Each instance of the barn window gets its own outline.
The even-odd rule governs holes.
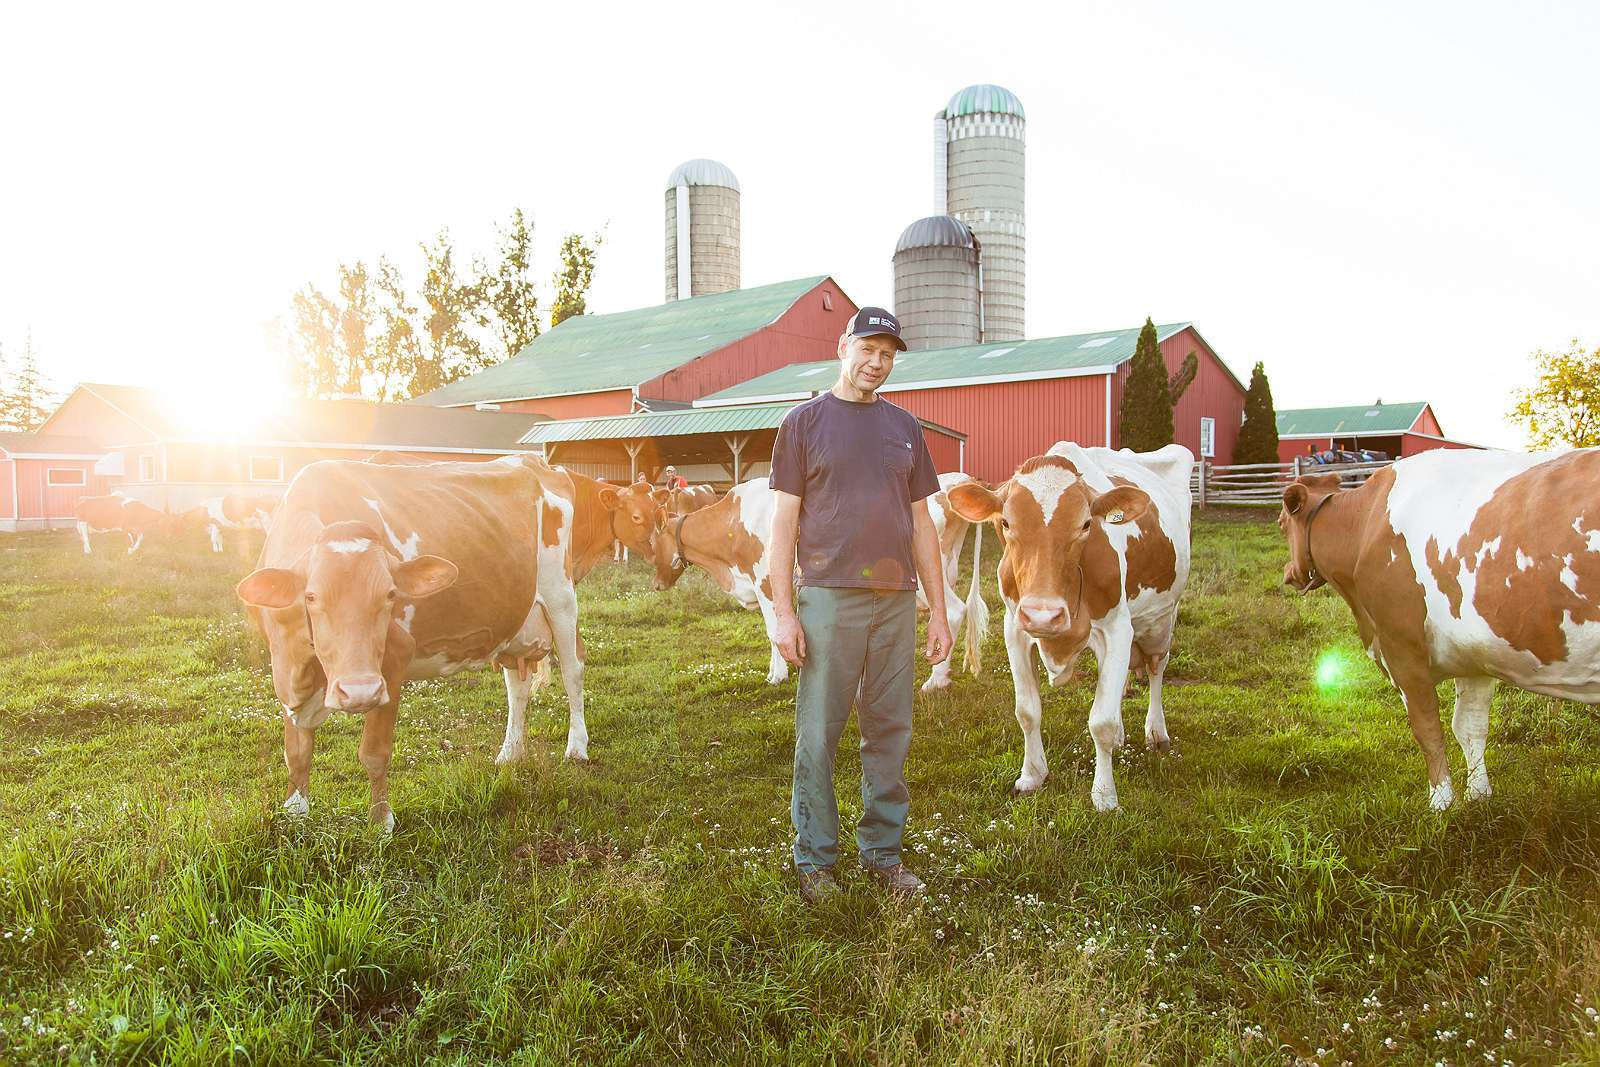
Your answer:
[[[1081,349],[1099,347],[1112,343],[1118,339],[1116,336],[1091,339],[1082,343],[1077,347]]]
[[[81,487],[86,485],[85,471],[81,468],[48,468],[46,474],[48,486],[74,486]]]
[[[155,468],[155,457],[151,455],[141,455],[139,458],[139,477],[141,481],[152,481],[156,480]]]
[[[833,303],[830,291],[824,290],[821,295],[824,311],[833,311]]]
[[[284,467],[283,458],[274,456],[252,456],[249,460],[249,480],[253,482],[283,482]]]
[[[1215,419],[1210,417],[1200,417],[1200,453],[1203,458],[1214,458],[1215,454],[1214,446],[1215,426]]]

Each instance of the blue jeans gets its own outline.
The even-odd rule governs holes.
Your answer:
[[[791,815],[796,835],[793,850],[795,866],[804,872],[830,867],[838,860],[839,818],[832,773],[839,739],[854,704],[857,710],[861,752],[863,812],[855,831],[861,865],[882,868],[898,863],[909,800],[903,769],[910,745],[914,696],[917,601],[912,591],[802,586],[796,592],[796,610],[806,640],[806,659],[799,676],[796,703],[796,740]]]

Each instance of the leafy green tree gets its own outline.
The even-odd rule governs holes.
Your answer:
[[[1153,321],[1148,318],[1139,336],[1130,372],[1124,387],[1120,416],[1120,445],[1138,452],[1153,451],[1171,443],[1174,438],[1172,385],[1161,354]]]
[[[25,336],[23,351],[14,371],[0,392],[0,427],[27,432],[35,431],[50,414],[55,402],[55,398],[47,380],[40,368],[32,346],[31,328]]]
[[[1600,445],[1600,346],[1587,352],[1576,338],[1565,352],[1555,353],[1538,350],[1532,354],[1538,377],[1533,387],[1516,391],[1509,417],[1525,427],[1531,447],[1538,449],[1563,447],[1580,448]]]
[[[499,362],[512,357],[539,335],[541,328],[538,293],[532,278],[533,228],[520,207],[514,210],[506,226],[499,229],[499,260],[491,267],[477,264],[478,284],[482,297],[478,321],[494,333],[493,362]]]
[[[361,394],[369,365],[369,338],[376,312],[369,273],[364,263],[358,260],[352,265],[338,264],[338,297],[330,298],[313,285],[308,285],[292,299],[294,363],[291,376],[301,392],[318,397]]]
[[[1269,384],[1262,361],[1258,361],[1254,366],[1245,398],[1244,419],[1235,448],[1234,459],[1235,464],[1278,463],[1279,459],[1275,409]]]
[[[369,394],[381,401],[403,399],[421,354],[420,342],[415,322],[418,309],[407,292],[403,276],[387,257],[378,260],[378,270],[374,283],[378,296],[379,316],[378,329],[371,348]]]
[[[598,233],[588,242],[580,234],[569,234],[562,242],[560,253],[562,265],[553,278],[556,294],[551,313],[551,328],[568,318],[586,313],[586,295],[592,281],[597,248],[603,241]]]
[[[422,321],[420,350],[408,384],[408,396],[418,396],[496,363],[492,356],[486,355],[482,342],[472,330],[473,323],[480,321],[484,295],[475,281],[467,280],[457,270],[453,243],[446,229],[441,229],[432,241],[420,245],[424,257],[425,275],[419,290],[419,305]]]

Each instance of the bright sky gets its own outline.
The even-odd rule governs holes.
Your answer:
[[[930,118],[959,87],[992,80],[1017,92],[1028,112],[1028,327],[1031,337],[1191,319],[1242,377],[1264,359],[1279,407],[1430,399],[1448,434],[1489,444],[1521,444],[1502,416],[1535,348],[1600,342],[1600,143],[1594,63],[1600,52],[1600,4],[1170,3],[765,5],[716,1],[690,4],[384,5],[12,5],[0,36],[0,338],[14,355],[27,328],[58,387],[83,379],[248,391],[263,377],[263,327],[307,280],[330,285],[337,260],[393,255],[417,278],[415,242],[448,225],[463,249],[489,251],[495,223],[521,204],[538,225],[541,279],[553,272],[561,233],[605,229],[590,309],[616,311],[662,300],[664,178],[684,158],[723,160],[741,179],[745,285],[830,272],[858,303],[890,303],[892,243],[905,224],[932,211]]]

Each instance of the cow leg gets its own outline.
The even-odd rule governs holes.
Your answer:
[[[89,525],[85,522],[80,521],[76,523],[77,531],[82,541],[84,555],[91,555],[91,549],[89,531]]]
[[[507,696],[508,712],[505,735],[501,749],[495,760],[497,764],[520,762],[524,758],[526,733],[526,711],[534,685],[534,676],[523,677],[520,670],[509,668],[502,668]]]
[[[1469,801],[1490,795],[1492,790],[1486,768],[1485,755],[1491,701],[1495,683],[1493,678],[1457,678],[1456,683],[1456,703],[1453,717],[1452,728],[1465,759],[1467,770],[1466,796]]]
[[[295,724],[286,711],[283,716],[284,740],[284,758],[289,778],[289,795],[282,806],[291,815],[303,816],[309,814],[309,780],[315,741],[314,730],[302,729]]]
[[[770,599],[758,593],[757,597],[759,610],[762,614],[765,630],[769,640],[769,670],[766,680],[768,684],[780,684],[788,680],[789,666],[778,651],[776,615]]]
[[[1112,754],[1125,740],[1121,711],[1121,703],[1128,676],[1132,649],[1132,633],[1108,633],[1104,652],[1099,657],[1098,671],[1099,675],[1094,701],[1087,726],[1096,746],[1096,768],[1090,797],[1097,810],[1110,811],[1119,807],[1113,771]]]
[[[578,630],[578,615],[575,591],[569,586],[565,589],[555,590],[553,598],[545,600],[548,622],[553,633],[563,686],[566,691],[569,707],[569,729],[565,758],[583,761],[588,761],[588,735],[585,716],[584,695],[585,651]]]
[[[369,817],[373,824],[381,827],[385,833],[393,833],[394,817],[388,799],[388,773],[392,756],[398,703],[395,699],[365,714],[358,759],[369,777],[370,800]]]
[[[128,554],[133,554],[141,546],[144,534],[141,532],[136,536],[129,534],[130,544],[128,550]]]
[[[1032,642],[1018,621],[1014,604],[1007,601],[1004,623],[1004,634],[1014,686],[1016,718],[1023,734],[1024,756],[1021,771],[1014,785],[1014,792],[1021,794],[1038,790],[1049,775],[1040,729],[1042,708],[1038,679],[1032,656]]]
[[[1430,805],[1436,811],[1444,811],[1453,803],[1454,795],[1448,765],[1436,691],[1433,682],[1424,674],[1419,677],[1396,678],[1412,731],[1424,755],[1430,788],[1429,793]]]
[[[210,524],[207,528],[213,552],[220,553],[223,551],[223,545],[220,527],[215,524]]]
[[[1170,738],[1167,731],[1162,700],[1164,671],[1169,657],[1163,654],[1148,660],[1149,703],[1145,725],[1146,748],[1151,750],[1165,752],[1170,748]]]
[[[966,611],[966,605],[953,588],[947,584],[945,591],[946,620],[952,637],[952,644],[961,631],[961,627]],[[951,685],[952,666],[954,659],[952,647],[951,654],[933,667],[932,672],[921,688],[924,693],[944,689]]]

